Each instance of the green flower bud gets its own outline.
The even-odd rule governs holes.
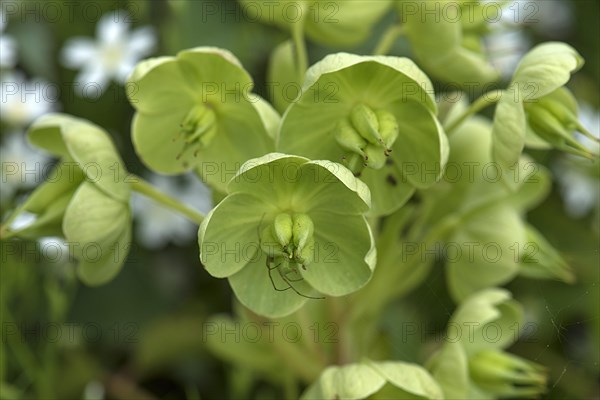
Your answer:
[[[288,213],[283,213],[276,216],[273,227],[275,237],[278,241],[284,248],[288,246],[292,240],[293,232],[293,225],[292,218]]]
[[[545,392],[547,381],[546,374],[543,367],[539,365],[502,351],[496,351],[491,350],[480,352],[471,358],[469,364],[470,376],[476,384],[486,391],[496,396],[516,398],[520,397],[529,398],[538,396]]]
[[[350,119],[355,129],[364,139],[373,144],[382,144],[383,140],[379,131],[379,122],[376,114],[371,108],[363,104],[359,104],[353,108],[350,114]]]
[[[366,153],[365,161],[365,165],[371,168],[376,169],[381,169],[385,165],[386,161],[388,155],[387,150],[380,146],[368,145],[365,149],[365,155]]]
[[[341,119],[336,126],[334,135],[336,140],[340,146],[346,150],[353,152],[357,154],[364,154],[364,150],[367,145],[366,140],[355,130],[347,119]]]
[[[308,215],[304,214],[295,214],[293,220],[293,241],[295,248],[295,256],[299,257],[302,251],[313,237],[314,229],[314,225],[311,219]]]
[[[395,142],[399,134],[399,127],[398,122],[395,116],[391,113],[385,110],[376,110],[375,113],[377,117],[379,123],[380,133],[384,144],[388,152],[391,152],[391,148]]]

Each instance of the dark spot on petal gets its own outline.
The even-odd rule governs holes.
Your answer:
[[[397,187],[397,181],[395,177],[393,175],[389,174],[388,174],[386,178],[386,181],[391,185],[395,187],[396,185]]]

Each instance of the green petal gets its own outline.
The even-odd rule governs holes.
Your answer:
[[[298,82],[299,72],[295,63],[295,58],[294,49],[292,41],[288,40],[278,45],[273,51],[270,58],[267,78],[271,85],[270,90],[272,95],[271,97],[274,105],[279,112],[283,113],[287,108],[295,99],[296,92],[300,87],[300,82]]]
[[[108,195],[122,201],[128,201],[130,193],[129,185],[125,183],[128,173],[117,151],[108,134],[101,128],[85,120],[62,114],[48,114],[38,119],[30,128],[28,134],[29,140],[35,145],[43,148],[58,156],[68,156],[74,160],[87,176],[88,180],[96,185]]]
[[[301,397],[302,400],[344,399],[364,399],[380,390],[385,385],[385,379],[370,366],[365,364],[350,364],[342,366],[330,366],[324,370],[318,380],[314,383],[305,391]]]
[[[226,197],[222,202],[209,213],[200,226],[199,231],[200,260],[206,269],[212,276],[220,278],[231,276],[248,264],[254,257],[260,246],[259,237],[261,220],[265,227],[274,218],[274,209],[267,203],[253,195],[245,193],[236,193]]]
[[[448,142],[443,129],[431,111],[427,110],[418,103],[410,101],[392,104],[389,109],[396,117],[398,121],[400,134],[393,147],[392,158],[398,162],[408,182],[419,188],[425,188],[436,182],[440,177],[448,158],[449,150]]]
[[[567,83],[571,75],[582,67],[584,61],[577,51],[567,44],[559,42],[548,42],[536,46],[525,55],[517,67],[512,80],[519,92],[519,97],[528,100],[537,99],[550,93]]]
[[[385,14],[392,2],[388,0],[379,0],[374,2],[370,0],[355,0],[351,1],[316,1],[309,7],[305,21],[305,28],[307,36],[316,42],[330,46],[351,46],[356,45],[366,40],[370,33],[372,26]]]
[[[457,338],[469,356],[485,349],[502,349],[513,343],[517,338],[513,327],[522,325],[523,319],[523,310],[519,303],[513,300],[511,293],[504,289],[492,288],[477,292],[466,298],[453,316],[449,325],[448,333],[449,337]]]
[[[432,13],[426,16],[422,13],[433,3],[423,2],[398,2],[402,13],[405,3],[418,8],[420,12],[409,12],[403,13],[404,26],[415,57],[427,72],[442,80],[463,85],[469,82],[478,81],[486,83],[498,79],[498,73],[485,59],[482,55],[461,46],[463,38],[462,29],[462,24],[439,15],[437,19]],[[441,3],[443,8],[450,1]]]
[[[126,92],[131,105],[140,112],[151,114],[162,114],[183,109],[189,109],[193,103],[195,95],[191,85],[187,81],[178,61],[175,57],[160,57],[141,61],[135,68],[127,81]]]
[[[308,211],[313,210],[326,211],[337,214],[363,214],[368,210],[371,201],[370,192],[367,186],[353,175],[351,171],[342,165],[337,163],[321,160],[308,162],[300,167],[298,183],[294,191],[294,196],[303,203],[302,209]]]
[[[371,204],[370,215],[377,216],[389,215],[404,205],[415,191],[415,187],[407,181],[401,170],[400,170],[393,161],[391,164],[387,164],[380,170],[375,170],[371,168],[365,168],[359,177],[369,187],[371,194]]]
[[[454,299],[459,301],[474,292],[487,287],[501,285],[512,279],[518,273],[518,257],[514,256],[520,251],[526,240],[525,236],[524,225],[517,211],[508,204],[499,203],[476,213],[463,222],[447,243],[448,251],[452,251],[453,257],[447,261],[447,274],[449,289]]]
[[[442,389],[446,399],[466,399],[469,388],[469,375],[468,362],[466,354],[459,342],[446,342],[440,351],[434,355],[428,363],[431,364],[429,368],[432,372],[433,376]]]
[[[128,205],[107,195],[90,182],[84,182],[75,193],[65,213],[63,221],[63,229],[65,237],[79,261],[78,273],[84,282],[91,285],[97,285],[105,283],[114,277],[122,267],[130,246],[131,224],[131,215]]]
[[[306,281],[314,288],[324,294],[334,296],[342,296],[354,292],[364,286],[370,280],[375,264],[375,250],[369,226],[364,217],[360,216],[342,216],[326,212],[321,211],[309,213],[315,227],[315,257],[313,262],[300,272]]]
[[[551,190],[551,179],[550,172],[544,166],[537,163],[532,159],[524,156],[519,162],[519,167],[515,172],[515,177],[518,183],[516,192],[512,193],[509,200],[519,210],[530,210],[537,206],[547,197]]]
[[[444,399],[442,391],[437,383],[429,373],[421,366],[404,362],[396,361],[385,361],[383,362],[374,362],[370,363],[371,367],[381,375],[398,390],[394,391],[396,398],[406,398],[407,394],[426,399]]]
[[[509,92],[505,92],[497,105],[494,116],[492,139],[492,153],[494,161],[498,163],[503,172],[502,176],[506,177],[510,176],[510,172],[517,164],[524,147],[526,128],[526,121],[525,114],[522,102],[516,100],[514,93]],[[515,184],[509,178],[503,181],[513,188]]]
[[[246,266],[228,278],[231,286],[238,300],[245,306],[257,314],[270,318],[278,318],[286,316],[299,309],[309,300],[306,296],[311,296],[315,297],[315,293],[305,281],[285,282],[276,269],[269,271],[265,253],[261,252],[251,259]],[[300,294],[296,293],[295,288]]]

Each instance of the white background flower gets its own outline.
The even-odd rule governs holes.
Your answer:
[[[15,128],[24,128],[35,119],[40,116],[58,108],[56,85],[52,85],[43,80],[39,79],[26,80],[23,74],[19,72],[10,72],[0,75],[1,97],[0,101],[1,107],[0,119],[5,123]]]
[[[181,215],[141,195],[134,193],[132,199],[133,214],[137,216],[136,234],[138,241],[146,247],[156,249],[162,248],[169,243],[184,245],[197,237],[197,226]],[[179,183],[177,178],[154,174],[149,177],[149,182],[163,192],[179,200],[190,207],[204,213],[208,213],[212,207],[211,190],[196,177],[190,174],[182,177],[183,181]]]
[[[75,37],[68,40],[62,49],[61,62],[68,68],[81,70],[76,79],[79,89],[88,84],[96,84],[103,92],[111,78],[122,85],[140,59],[151,54],[156,44],[156,36],[153,28],[148,26],[139,28],[130,32],[129,14],[124,11],[118,11],[104,15],[96,26],[96,40],[84,37]]]
[[[15,40],[10,36],[4,33],[7,23],[8,18],[4,14],[0,9],[0,67],[7,68],[11,68],[15,66],[17,61],[17,48]]]
[[[2,144],[0,148],[1,172],[2,170],[1,181],[0,201],[4,202],[12,197],[18,189],[30,189],[41,183],[43,179],[43,173],[48,162],[49,158],[42,152],[33,148],[26,142],[25,135],[19,132],[14,132],[3,136]]]

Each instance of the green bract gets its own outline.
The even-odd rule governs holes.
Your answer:
[[[369,227],[363,215],[369,209],[370,195],[368,188],[342,165],[327,161],[311,161],[301,157],[273,153],[245,163],[227,187],[228,195],[205,219],[199,229],[200,259],[208,272],[215,277],[228,278],[235,294],[244,305],[259,314],[270,317],[280,317],[291,313],[300,307],[310,298],[319,298],[323,295],[342,296],[358,290],[369,280],[375,264],[375,251]]]
[[[214,188],[224,191],[227,181],[245,160],[265,154],[274,149],[270,129],[277,125],[278,116],[275,111],[258,96],[250,94],[253,84],[252,79],[233,55],[225,50],[208,47],[200,47],[180,52],[176,57],[163,57],[146,60],[137,65],[129,80],[132,90],[128,91],[130,102],[137,111],[132,124],[132,139],[137,152],[146,165],[157,172],[175,174],[194,169]]]
[[[405,32],[412,46],[412,50],[418,63],[423,66],[428,73],[441,80],[461,85],[474,82],[483,83],[492,82],[498,78],[498,72],[486,61],[481,40],[481,36],[488,31],[481,2],[444,0],[413,1],[403,0],[397,2],[397,8],[400,14]]]
[[[367,38],[372,27],[388,9],[392,2],[391,0],[370,1],[366,0],[340,1],[316,0],[287,0],[277,1],[261,0],[257,1],[249,0],[241,0],[242,8],[246,11],[248,18],[253,21],[260,20],[265,23],[275,24],[280,27],[291,30],[300,29],[304,31],[308,37],[316,42],[331,46],[350,46],[358,44]]]
[[[44,184],[37,188],[24,205],[23,209],[38,215],[36,222],[24,232],[28,236],[42,236],[56,232],[59,225],[72,253],[79,260],[78,274],[85,283],[94,285],[105,283],[116,275],[122,266],[128,253],[131,235],[131,215],[129,207],[130,189],[126,182],[127,172],[124,165],[107,133],[99,127],[84,120],[60,114],[49,114],[35,121],[28,133],[31,143],[48,151],[62,160]]]
[[[529,398],[538,396],[545,391],[546,377],[542,368],[536,364],[505,352],[504,349],[517,340],[523,328],[523,312],[521,306],[511,298],[510,292],[502,289],[487,289],[472,295],[457,310],[448,325],[447,342],[428,362],[428,368],[442,388],[447,399],[493,399],[501,397]]]
[[[307,71],[301,95],[288,109],[283,118],[279,132],[277,146],[280,151],[304,156],[315,159],[328,159],[342,162],[347,166],[369,186],[372,194],[372,213],[376,215],[388,214],[401,207],[417,188],[426,188],[438,180],[447,159],[448,150],[446,137],[435,116],[436,106],[431,83],[425,74],[411,61],[405,58],[381,56],[360,56],[343,53],[328,56]]]
[[[455,220],[453,227],[445,235],[442,253],[448,268],[447,276],[450,293],[458,301],[481,289],[506,283],[519,274],[563,280],[569,282],[573,280],[569,267],[540,234],[535,235],[522,218],[523,213],[543,200],[549,192],[549,176],[543,167],[524,157],[520,160],[519,167],[511,171],[505,171],[491,159],[492,127],[487,119],[477,117],[468,120],[450,136],[451,152],[443,180],[431,191],[423,195],[431,210],[429,221]],[[517,189],[513,192],[499,182],[503,179],[510,180]],[[505,179],[502,174],[510,173]]]
[[[366,362],[341,366],[331,366],[324,370],[318,380],[306,390],[301,399],[305,400],[316,399],[386,399],[444,399],[443,394],[437,383],[425,369],[417,365],[398,361],[383,361],[381,362]]]
[[[577,71],[583,64],[583,58],[571,47],[565,43],[549,42],[537,46],[524,56],[517,68],[509,87],[500,100],[494,116],[493,153],[494,159],[506,170],[514,168],[526,143],[533,148],[547,148],[552,147],[583,156],[592,157],[589,151],[579,144],[572,136],[575,130],[579,130],[589,136],[594,137],[583,128],[577,120],[577,105],[575,100],[564,86],[568,81],[572,73]]]

